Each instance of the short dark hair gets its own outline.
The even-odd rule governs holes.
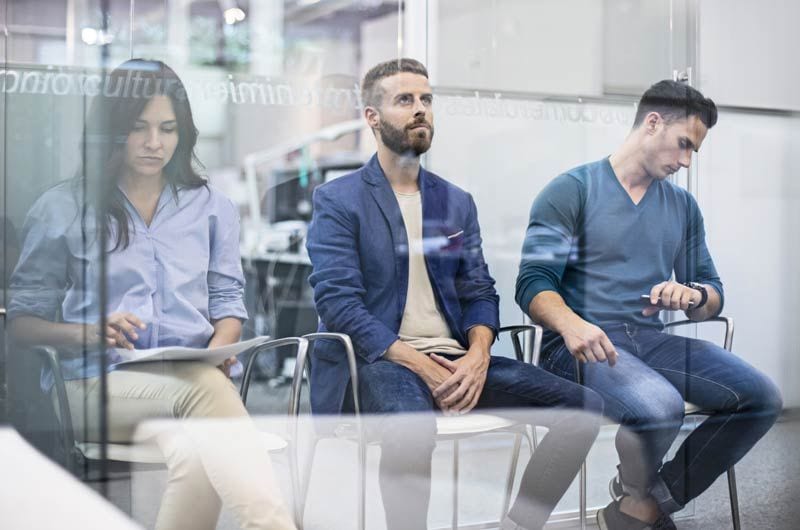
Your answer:
[[[638,128],[650,112],[658,112],[667,123],[680,119],[685,119],[691,116],[697,116],[708,129],[712,128],[717,123],[718,113],[715,103],[696,89],[683,83],[670,80],[664,80],[656,83],[646,90],[640,99],[633,127]]]
[[[428,73],[426,67],[420,62],[414,59],[408,58],[399,58],[380,63],[370,69],[366,74],[362,82],[361,89],[361,96],[363,106],[379,107],[382,101],[383,91],[379,83],[383,79],[404,72],[421,75],[428,78]]]

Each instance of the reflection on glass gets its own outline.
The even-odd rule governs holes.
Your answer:
[[[120,349],[140,349],[166,346],[215,347],[238,342],[246,313],[243,301],[243,277],[239,253],[239,224],[236,206],[198,174],[194,151],[198,135],[184,85],[171,68],[158,61],[130,60],[109,74],[101,93],[93,101],[84,132],[85,161],[77,176],[50,188],[34,203],[25,222],[21,255],[11,281],[10,332],[18,347],[46,345],[58,351],[59,365],[42,373],[41,389],[57,398],[52,387],[64,384],[76,439],[86,442],[100,442],[101,368],[107,364],[108,440],[117,443],[130,443],[137,424],[150,417],[238,419],[225,431],[227,444],[206,444],[188,431],[178,436],[156,432],[151,435],[167,462],[170,476],[156,526],[160,528],[183,528],[190,513],[193,528],[214,528],[221,502],[229,505],[243,522],[278,528],[294,528],[273,481],[269,457],[260,449],[260,436],[249,421],[240,397],[227,376],[237,362],[234,357],[219,368],[202,362],[173,362],[120,365]],[[106,278],[101,277],[100,255],[107,259]],[[105,299],[100,298],[99,282],[105,282]],[[100,330],[101,310],[107,327]],[[104,337],[107,349],[97,344]]]

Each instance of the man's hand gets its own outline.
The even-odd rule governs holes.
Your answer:
[[[448,370],[452,375],[432,392],[440,407],[443,411],[458,414],[465,414],[475,407],[481,395],[485,383],[490,357],[489,352],[473,344],[465,355],[454,361],[448,359],[435,354],[430,355],[431,359]]]
[[[430,358],[453,373],[445,382],[434,390],[433,395],[442,410],[454,414],[463,414],[471,410],[477,403],[483,390],[490,361],[490,349],[495,337],[494,330],[481,324],[469,329],[468,338],[470,346],[465,355],[455,361],[433,354]]]
[[[399,364],[408,368],[418,375],[428,387],[432,393],[448,379],[452,374],[449,370],[431,359],[426,355],[397,339],[387,351],[384,356],[385,359]],[[441,398],[437,399],[434,395],[434,399],[439,407],[444,411],[445,409],[441,403]],[[447,396],[443,394],[442,398]]]
[[[134,346],[131,341],[138,340],[138,335],[135,329],[145,330],[146,326],[136,315],[126,312],[118,312],[108,315],[106,322],[106,329],[105,334],[107,346],[112,347],[118,347],[133,350]]]
[[[574,324],[562,332],[562,336],[569,351],[575,358],[584,363],[591,362],[608,362],[610,366],[615,366],[618,356],[617,351],[602,329],[577,317]]]
[[[692,307],[696,307],[702,299],[702,294],[697,290],[673,281],[666,281],[658,284],[653,287],[650,292],[650,305],[642,310],[643,316],[651,316],[664,309],[671,310],[681,310],[688,311]]]

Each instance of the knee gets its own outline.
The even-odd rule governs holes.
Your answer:
[[[247,412],[235,387],[230,379],[220,370],[213,366],[202,363],[190,363],[196,366],[187,366],[183,386],[176,394],[175,417],[240,417],[247,416]]]
[[[774,422],[781,413],[783,409],[783,400],[780,391],[777,387],[769,378],[759,373],[752,376],[741,393],[740,400],[746,409],[765,417],[771,417]]]
[[[590,414],[598,418],[598,422],[604,411],[604,401],[601,395],[585,386],[583,392],[583,410],[588,414]]]
[[[626,404],[628,408],[628,416],[624,422],[632,426],[640,426],[653,429],[674,428],[679,428],[685,415],[685,403],[679,392],[671,386],[665,385],[651,386],[649,391],[639,394],[637,398]]]
[[[199,482],[206,479],[206,473],[200,456],[190,438],[176,428],[158,436],[157,442],[166,462],[171,480],[181,479]]]

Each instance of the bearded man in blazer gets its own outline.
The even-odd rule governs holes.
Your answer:
[[[476,205],[470,194],[420,166],[420,156],[430,148],[433,135],[433,96],[425,66],[413,59],[397,59],[376,65],[366,75],[361,87],[365,118],[377,141],[377,152],[363,168],[316,188],[307,245],[313,268],[310,278],[322,330],[349,334],[357,354],[361,413],[375,414],[374,430],[381,443],[380,482],[388,529],[426,528],[430,489],[431,458],[435,443],[436,421],[434,413],[464,414],[475,408],[492,408],[496,414],[523,415],[525,422],[550,428],[527,466],[517,499],[502,522],[503,529],[540,529],[572,481],[597,434],[602,401],[596,393],[533,366],[490,353],[499,328],[499,299],[482,252]],[[319,341],[312,352],[311,401],[313,413],[346,413],[354,410],[347,360],[342,345],[333,341]]]

